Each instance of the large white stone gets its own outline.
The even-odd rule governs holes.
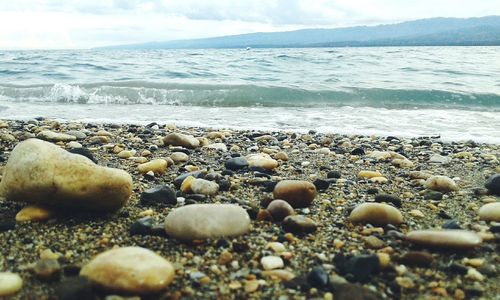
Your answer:
[[[10,296],[16,293],[20,290],[21,290],[23,283],[22,279],[19,275],[15,273],[5,272],[0,272],[0,297],[5,297]]]
[[[236,205],[230,204],[193,204],[175,209],[166,216],[165,223],[165,228],[167,233],[173,237],[182,240],[196,240],[212,238],[229,237],[241,235],[247,232],[250,226],[250,219],[248,213],[242,208]]]
[[[126,203],[132,193],[132,180],[130,175],[122,170],[98,166],[89,159],[81,155],[70,153],[51,143],[35,139],[30,139],[18,144],[12,152],[5,167],[3,176],[0,186],[0,195],[11,201],[47,204],[51,206],[78,208],[100,211],[110,211],[119,209]]]
[[[95,285],[106,290],[115,292],[135,294],[147,294],[163,290],[173,281],[174,275],[174,269],[170,262],[150,250],[139,247],[124,247],[106,251],[98,255],[81,269],[80,275],[86,277]]]

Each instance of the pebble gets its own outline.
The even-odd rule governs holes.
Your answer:
[[[35,204],[31,205],[29,205],[23,208],[17,213],[15,218],[17,222],[35,221],[44,221],[50,219],[53,215],[53,211],[48,208],[44,206]]]
[[[433,261],[433,257],[429,252],[421,251],[411,251],[406,253],[398,260],[401,262],[405,264],[406,265],[413,266],[426,267],[430,265]]]
[[[309,284],[313,287],[319,288],[323,288],[327,286],[329,281],[329,276],[328,274],[322,266],[314,266],[307,276],[307,280]]]
[[[450,157],[444,156],[437,154],[433,154],[429,159],[429,161],[430,163],[441,164],[445,165],[450,163],[452,159]]]
[[[450,249],[470,249],[479,246],[482,242],[481,236],[473,232],[464,230],[416,230],[418,231],[413,231],[407,234],[406,240],[414,244],[431,247]]]
[[[377,293],[363,286],[358,284],[345,283],[343,284],[336,285],[333,291],[333,299],[336,300],[378,300],[383,298],[377,294]]]
[[[385,245],[385,243],[381,240],[378,238],[374,236],[367,236],[369,237],[365,237],[364,240],[365,246],[371,249],[379,249],[384,247]]]
[[[261,153],[257,154],[252,154],[247,156],[246,158],[250,167],[255,167],[262,168],[266,170],[272,170],[278,167],[278,162],[270,157],[269,155]]]
[[[212,196],[216,194],[219,190],[219,186],[217,183],[203,179],[198,178],[194,178],[190,183],[190,187],[191,191],[195,194],[200,194],[208,196]]]
[[[123,150],[121,151],[116,155],[120,158],[127,159],[133,157],[136,153],[136,151],[134,150]]]
[[[454,180],[446,176],[430,176],[425,182],[425,187],[428,189],[437,191],[442,192],[446,192],[457,191],[458,187]]]
[[[87,136],[84,132],[76,130],[70,130],[66,132],[66,134],[71,135],[76,137],[76,139],[81,140],[83,140],[88,137]]]
[[[282,258],[278,256],[265,256],[261,258],[261,261],[260,261],[265,271],[266,270],[279,269],[284,267],[284,263]]]
[[[170,156],[170,157],[176,164],[186,162],[189,160],[189,155],[186,154],[182,152],[173,152]]]
[[[481,220],[488,221],[493,221],[500,222],[500,202],[496,202],[492,203],[489,203],[485,204],[479,209],[478,213]]]
[[[174,280],[174,269],[171,263],[166,260],[152,251],[141,247],[122,247],[109,250],[99,254],[81,269],[80,275],[86,277],[95,285],[106,290],[123,293],[142,294],[147,294],[163,290]]]
[[[377,254],[371,255],[360,255],[351,257],[340,263],[339,268],[344,273],[348,274],[354,281],[364,283],[368,281],[377,271],[378,273],[380,263]]]
[[[168,186],[164,185],[159,185],[161,186],[156,186],[152,188],[148,189],[141,193],[140,200],[141,204],[146,206],[157,205],[173,205],[177,204],[177,199],[176,194],[174,190]]]
[[[410,210],[409,214],[414,217],[418,218],[422,218],[426,216],[421,212],[421,211],[417,209],[412,209],[414,210]]]
[[[280,199],[284,200],[289,203],[292,207],[296,208],[300,208],[307,207],[311,204],[314,199],[316,195],[316,190],[315,186],[311,183],[307,181],[293,180],[282,180],[276,185],[273,191],[273,195],[275,199]]]
[[[21,277],[17,274],[16,273],[4,272],[0,272],[0,297],[4,297],[11,296],[20,291],[23,285],[23,281]]]
[[[212,143],[214,144],[210,144],[203,146],[204,149],[208,149],[215,150],[223,152],[227,152],[228,150],[227,146],[223,143]]]
[[[60,275],[61,267],[57,259],[42,259],[38,261],[34,264],[33,271],[36,274],[38,278],[40,278],[44,280],[50,280],[55,278]]]
[[[286,251],[286,248],[282,243],[278,242],[271,242],[266,245],[266,249],[270,249],[274,251],[273,252],[277,253],[281,253]]]
[[[249,166],[249,164],[246,158],[242,157],[233,157],[235,158],[228,159],[225,163],[225,167],[230,170],[236,171],[247,167]]]
[[[293,216],[289,216],[284,219],[282,225],[284,230],[289,232],[298,233],[311,233],[317,230],[317,224],[311,219],[305,216],[301,215],[291,215]]]
[[[262,271],[261,275],[264,277],[268,277],[275,278],[279,279],[283,281],[289,281],[295,278],[295,274],[287,270],[275,269],[277,270],[268,270]]]
[[[358,173],[358,177],[364,179],[369,179],[377,177],[383,177],[385,176],[381,173],[377,171],[368,171],[364,170],[366,171],[361,171]]]
[[[138,165],[138,171],[142,174],[148,173],[148,172],[152,171],[156,175],[161,175],[165,173],[167,169],[169,164],[168,163],[165,159],[154,159],[152,161]]]
[[[375,197],[375,201],[380,203],[383,202],[391,203],[395,206],[397,207],[401,207],[402,205],[402,199],[394,195],[386,194],[377,194]]]
[[[398,209],[386,204],[376,203],[364,203],[355,207],[351,213],[350,212],[349,220],[354,223],[369,223],[373,225],[384,225],[391,224],[398,225],[403,222],[403,217],[401,213]]]
[[[165,137],[163,138],[163,142],[165,145],[180,146],[191,149],[196,148],[200,146],[200,141],[191,135],[187,135],[179,133],[170,133]]]
[[[489,177],[485,183],[485,187],[487,188],[490,193],[495,195],[500,196],[500,172]]]
[[[75,141],[68,142],[66,146],[71,149],[83,148],[82,147],[84,146],[80,143]]]
[[[29,139],[18,144],[11,153],[8,162],[4,169],[4,174],[0,185],[0,189],[6,200],[33,202],[62,207],[81,208],[98,211],[114,211],[123,206],[128,200],[132,191],[132,178],[128,173],[122,170],[98,166],[84,156],[70,153],[51,143],[35,139]]]
[[[173,237],[182,240],[199,240],[211,238],[227,237],[238,236],[244,234],[249,230],[250,224],[250,218],[246,210],[236,205],[230,204],[194,204],[177,208],[171,211],[167,216],[165,220],[165,229],[168,234]]]
[[[37,134],[37,138],[48,141],[55,142],[66,142],[75,141],[77,138],[75,136],[67,134],[62,133],[58,133],[51,131],[47,130],[43,130],[45,131],[42,131]]]
[[[281,152],[276,153],[274,156],[275,159],[283,161],[288,161],[289,159],[288,155],[286,154],[288,153],[283,152],[279,151]]]
[[[92,291],[92,286],[90,282],[87,278],[79,276],[74,276],[61,282],[61,284],[56,288],[55,292],[59,300],[94,300],[95,297]]]
[[[436,191],[429,190],[424,193],[424,199],[431,200],[442,200],[443,198],[443,193]]]
[[[272,201],[271,201],[267,207],[267,210],[271,215],[274,221],[278,221],[279,222],[281,221],[288,216],[295,214],[293,207],[287,202],[283,200],[277,199]]]
[[[130,235],[150,235],[153,227],[153,220],[151,217],[147,216],[136,221],[130,225],[129,231]]]

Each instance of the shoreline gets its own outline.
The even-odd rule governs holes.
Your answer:
[[[6,242],[0,253],[0,270],[20,273],[25,287],[12,299],[23,299],[30,296],[42,298],[54,295],[58,286],[62,285],[95,255],[116,246],[140,246],[154,251],[171,261],[177,271],[174,280],[166,290],[150,299],[231,299],[248,298],[277,299],[281,296],[327,299],[335,294],[335,299],[343,299],[339,291],[325,286],[314,286],[307,278],[313,268],[321,266],[333,283],[351,279],[339,265],[338,258],[344,256],[377,255],[389,259],[388,263],[372,274],[365,265],[357,266],[369,277],[356,287],[367,295],[372,291],[380,297],[408,299],[449,296],[455,299],[478,297],[493,299],[500,291],[496,285],[500,272],[496,267],[500,261],[499,246],[498,224],[479,220],[478,210],[484,203],[500,201],[498,196],[485,194],[484,185],[487,177],[500,171],[500,145],[470,142],[443,142],[428,137],[409,138],[290,132],[263,132],[248,130],[218,130],[196,127],[178,127],[174,125],[88,124],[73,122],[0,120],[1,159],[0,165],[3,170],[12,148],[23,139],[36,136],[42,129],[57,132],[73,131],[83,133],[75,142],[90,150],[99,165],[126,170],[133,178],[133,196],[122,209],[115,214],[97,215],[92,213],[56,212],[54,217],[42,222],[18,222],[13,230],[0,230],[0,239]],[[172,209],[194,203],[232,203],[246,209],[252,219],[250,232],[234,238],[214,239],[197,243],[185,243],[164,234],[131,235],[130,228],[138,219],[148,216],[157,224],[161,224]],[[272,197],[269,187],[283,179],[303,180],[313,182],[320,178],[327,187],[319,190],[311,206],[294,210],[315,222],[318,228],[310,234],[287,233],[280,222],[268,221],[262,211]],[[481,234],[484,243],[472,250],[462,251],[413,246],[401,237],[413,230],[439,228],[452,219],[460,228]],[[374,202],[376,195],[394,195],[399,201],[404,222],[398,226],[353,225],[348,218],[353,207],[364,202]],[[229,183],[228,190],[220,190],[215,196],[195,197],[181,192],[174,184],[175,177],[196,169],[207,170],[206,180]],[[164,175],[144,176],[137,171],[138,160],[121,158],[112,149],[117,145],[124,150],[135,150],[138,158],[147,149],[152,155],[143,156],[147,160],[172,157],[173,152],[188,153],[188,161],[170,165]],[[243,156],[260,152],[267,153],[279,163],[271,172],[257,168],[228,173],[224,163],[236,153]],[[454,179],[458,187],[457,191],[442,194],[439,200],[428,199],[421,180],[410,178],[411,171],[425,171],[433,175],[443,175]],[[200,147],[189,149],[159,145],[158,140],[173,132],[192,134],[206,144],[224,143],[228,152]],[[163,184],[171,186],[183,200],[174,205],[142,205],[139,199],[144,190]],[[60,276],[49,281],[41,279],[29,269],[29,265],[40,260],[40,253],[48,249],[59,254]],[[286,263],[282,269],[294,275],[294,279],[282,281],[266,276],[260,262],[262,256],[281,256]],[[25,204],[0,199],[0,222],[10,222]],[[388,158],[380,160],[371,156],[372,151],[399,153],[408,159],[413,165],[405,168]],[[374,182],[359,177],[360,171],[379,171],[388,182]],[[418,266],[417,258],[407,255],[416,252],[430,262],[426,266]],[[287,250],[277,255],[269,243],[279,242]],[[334,171],[341,177],[324,183]],[[228,252],[232,255],[227,262],[221,263],[221,257]],[[100,299],[113,293],[98,292],[94,294]],[[59,142],[60,146],[69,150],[69,142]],[[477,258],[483,262],[475,266],[469,262]],[[382,246],[374,247],[372,240],[382,241]],[[477,271],[482,277],[466,274]],[[95,135],[102,130],[107,135]],[[286,153],[279,160],[278,153]]]

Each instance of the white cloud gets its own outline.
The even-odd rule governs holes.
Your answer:
[[[456,17],[468,17],[500,14],[500,7],[497,0],[462,0],[458,6],[456,0],[268,0],[202,0],[64,0],[0,0],[0,49],[25,48],[84,48],[114,44],[215,36],[261,31],[289,30],[308,27],[333,27],[359,25],[367,25],[441,16]]]

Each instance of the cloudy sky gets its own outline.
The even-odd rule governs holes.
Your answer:
[[[88,48],[108,45],[216,36],[263,31],[282,31],[313,27],[329,28],[358,25],[374,25],[441,16],[448,17],[474,17],[490,15],[500,15],[499,0],[0,0],[0,49],[49,49]]]

